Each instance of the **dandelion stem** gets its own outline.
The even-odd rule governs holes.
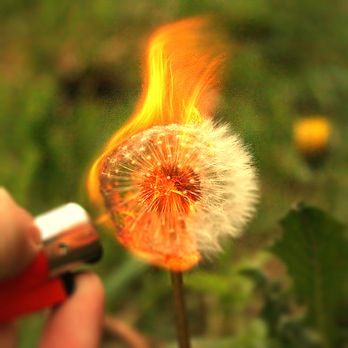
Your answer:
[[[170,272],[173,291],[174,304],[175,310],[176,321],[176,325],[178,344],[179,348],[190,348],[191,346],[190,341],[188,321],[185,302],[184,297],[183,280],[183,276],[182,272]]]

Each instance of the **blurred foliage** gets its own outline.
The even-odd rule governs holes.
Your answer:
[[[321,332],[324,347],[337,347],[339,338],[344,335],[338,331],[344,329],[335,321],[342,308],[343,301],[348,289],[347,271],[348,267],[348,241],[345,227],[330,216],[315,208],[305,206],[301,204],[296,210],[292,210],[282,221],[284,232],[283,238],[274,245],[272,249],[286,264],[290,275],[292,277],[295,293],[299,300],[307,306],[308,313],[306,314],[307,322]]]
[[[347,22],[348,8],[346,1],[282,0],[195,0],[99,1],[2,0],[0,4],[0,184],[6,187],[22,205],[35,214],[67,201],[76,201],[93,210],[86,196],[84,183],[87,170],[111,134],[122,125],[132,111],[141,86],[141,56],[145,40],[154,28],[164,23],[191,15],[215,14],[233,44],[234,53],[225,81],[217,117],[228,122],[245,140],[254,154],[259,172],[263,195],[258,215],[241,239],[225,243],[225,251],[216,259],[186,274],[187,295],[192,331],[197,347],[320,347],[320,335],[331,341],[333,327],[328,330],[326,322],[341,326],[348,323],[336,278],[340,274],[334,263],[337,255],[330,248],[335,249],[341,238],[336,222],[316,210],[293,212],[283,221],[284,235],[274,249],[287,266],[294,282],[291,286],[279,259],[264,251],[279,235],[277,222],[295,201],[304,200],[331,212],[335,218],[347,223],[348,209],[346,202],[348,191],[347,161],[348,147],[344,145],[348,127],[347,117],[348,111]],[[168,276],[163,272],[135,261],[101,228],[106,257],[95,269],[103,278],[107,292],[107,311],[116,314],[148,336],[162,342],[174,341],[173,314],[169,307],[171,296]],[[308,114],[324,114],[332,126],[333,132],[326,162],[313,172],[297,152],[292,140],[292,126],[295,120]],[[40,328],[40,318],[24,320],[20,347],[34,347]],[[322,254],[313,260],[307,259],[306,244],[310,237],[323,247]],[[331,302],[317,305],[317,291],[322,291],[342,311],[323,313],[324,308],[331,311]],[[314,285],[311,261],[323,265],[321,286]],[[347,347],[347,338],[338,334],[336,347]],[[301,220],[303,214],[311,216],[308,223]],[[319,311],[325,318],[317,318],[314,311]]]

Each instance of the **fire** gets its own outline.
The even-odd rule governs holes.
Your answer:
[[[159,29],[151,37],[147,48],[143,91],[137,108],[127,124],[113,135],[103,152],[93,165],[88,177],[88,192],[95,203],[106,208],[116,231],[116,237],[125,247],[152,263],[177,271],[189,269],[199,262],[202,253],[210,249],[217,249],[220,235],[214,228],[225,229],[221,224],[226,207],[241,215],[231,223],[225,224],[230,234],[236,233],[252,209],[233,200],[239,189],[247,203],[253,203],[254,174],[249,164],[250,160],[236,137],[229,135],[224,127],[214,127],[211,118],[214,107],[222,62],[226,55],[226,49],[217,35],[212,33],[205,19],[195,18],[172,23]],[[236,172],[236,168],[242,169],[247,181],[238,186],[227,174]],[[237,156],[225,154],[234,149]]]
[[[122,141],[139,132],[155,125],[199,123],[212,114],[216,93],[216,88],[219,82],[218,76],[221,71],[222,62],[226,56],[226,48],[222,46],[218,37],[211,32],[206,19],[202,18],[192,18],[170,24],[160,28],[150,38],[145,56],[145,67],[143,89],[137,108],[127,124],[113,135],[102,153],[93,165],[88,178],[87,188],[90,196],[95,203],[102,205],[103,201],[99,190],[99,181],[100,165],[107,154],[121,144]]]

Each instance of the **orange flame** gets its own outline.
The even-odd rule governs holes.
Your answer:
[[[211,116],[215,103],[219,81],[218,76],[221,72],[221,63],[226,55],[226,47],[221,44],[221,40],[209,27],[206,19],[198,18],[192,18],[166,25],[157,30],[150,38],[146,52],[144,83],[142,94],[135,112],[124,126],[113,135],[102,153],[93,165],[90,171],[87,183],[88,192],[93,202],[100,206],[105,204],[100,189],[100,176],[105,159],[127,139],[142,131],[157,125],[182,124],[199,124]],[[200,256],[192,239],[188,237],[182,239],[180,258],[173,255],[163,257],[150,250],[145,246],[139,249],[139,243],[146,243],[133,236],[132,241],[123,239],[118,234],[118,239],[127,247],[151,262],[175,270],[182,270],[191,267],[199,261]],[[162,177],[163,173],[159,173],[155,180],[159,180],[163,186]],[[187,255],[182,256],[182,250],[187,250]],[[178,196],[182,203],[186,200]],[[183,205],[184,210],[189,208]],[[180,205],[179,200],[175,205]],[[189,177],[189,173],[183,174]]]

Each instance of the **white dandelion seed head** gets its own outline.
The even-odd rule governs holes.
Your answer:
[[[252,158],[238,136],[231,133],[227,125],[215,125],[210,121],[206,121],[201,124],[173,124],[153,127],[133,136],[108,155],[103,164],[100,180],[101,191],[107,206],[118,229],[122,234],[127,229],[127,236],[131,236],[133,232],[142,230],[140,240],[148,240],[153,248],[160,247],[164,254],[179,246],[184,232],[192,239],[201,255],[212,255],[220,249],[225,236],[237,237],[253,215],[258,198],[258,187],[256,173],[252,163]],[[163,234],[167,235],[168,243],[163,243]]]

